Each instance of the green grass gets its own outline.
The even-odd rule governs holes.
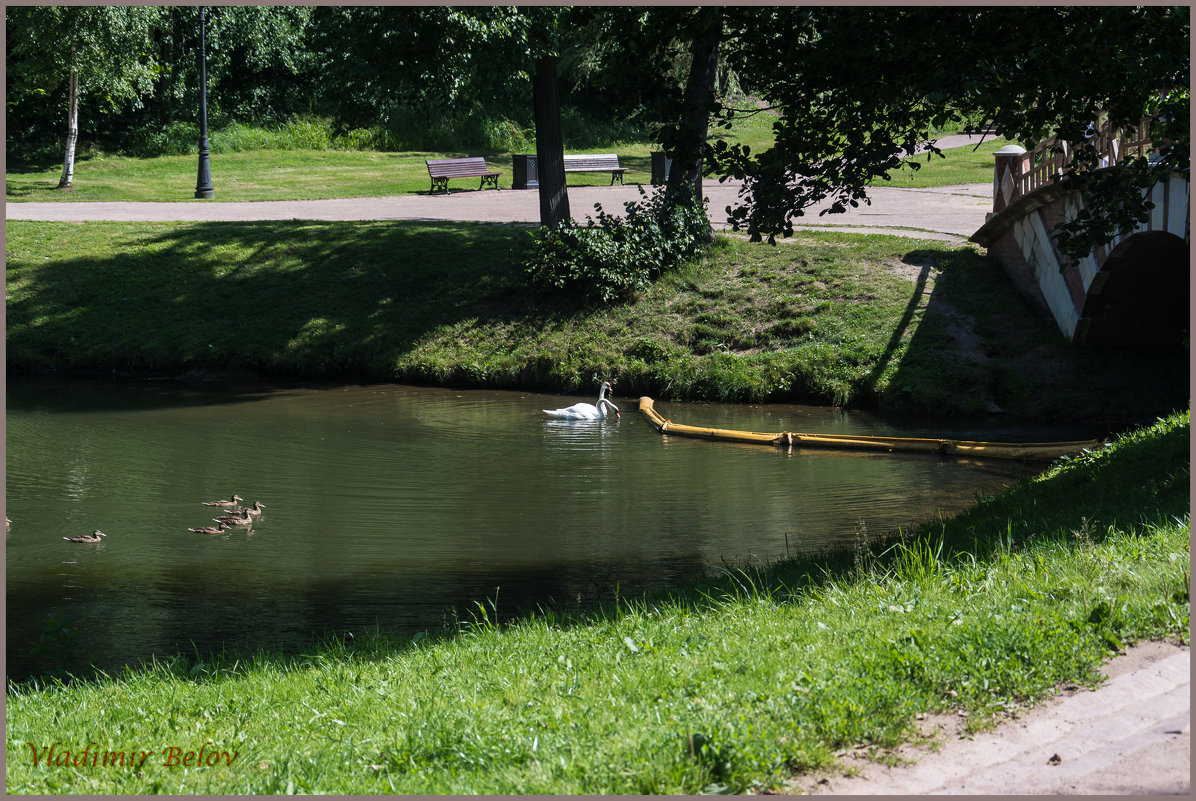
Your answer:
[[[680,794],[784,790],[791,776],[832,764],[836,750],[860,744],[880,759],[886,750],[914,736],[917,714],[966,711],[971,730],[987,728],[1006,711],[1037,702],[1062,682],[1096,683],[1100,664],[1117,648],[1140,638],[1186,637],[1189,626],[1189,415],[1183,412],[1129,435],[1103,451],[1067,462],[958,518],[855,551],[730,571],[659,598],[632,599],[592,614],[566,615],[550,609],[515,614],[493,601],[479,604],[470,622],[407,640],[375,635],[316,644],[302,654],[184,655],[116,676],[36,686],[9,685],[6,700],[6,790],[13,794],[90,793]],[[141,769],[61,765],[63,751],[149,751]],[[187,769],[162,763],[199,748],[237,754],[231,763]],[[56,742],[59,760],[46,767],[43,750]]]
[[[915,170],[906,165],[893,175],[890,182],[876,181],[874,185],[898,188],[925,188],[980,183],[991,183],[993,179],[994,159],[993,152],[1010,143],[1004,137],[989,138],[979,144],[945,149],[942,157],[925,154],[906,160],[918,164],[919,168]]]
[[[425,160],[473,155],[478,153],[384,152],[320,150],[264,150],[219,154],[209,159],[216,200],[224,201],[297,200],[386,196],[429,192],[430,186]],[[6,199],[10,202],[33,201],[147,201],[194,202],[198,158],[193,155],[137,159],[117,156],[95,157],[77,162],[73,189],[57,189],[62,165],[6,173]],[[624,182],[650,184],[650,157],[646,148],[641,152],[620,153],[622,165],[628,167]],[[485,157],[489,165],[502,173],[499,186],[510,189],[513,174],[511,153]],[[570,174],[569,186],[606,185],[611,180],[609,174]],[[476,179],[459,179],[450,183],[453,190],[477,189]]]
[[[708,259],[663,278],[630,304],[598,310],[570,309],[528,291],[519,260],[531,240],[526,228],[497,225],[321,222],[219,223],[45,223],[9,221],[6,240],[7,362],[9,371],[256,372],[271,376],[388,380],[476,387],[575,390],[592,386],[595,375],[612,377],[621,395],[742,402],[795,400],[948,413],[982,411],[993,403],[1008,411],[1043,416],[1109,415],[1148,418],[1187,404],[1187,355],[1137,351],[1100,352],[1070,347],[1050,324],[1033,316],[996,265],[970,248],[897,237],[805,232],[776,247],[721,237]]]
[[[504,173],[499,184],[509,188],[513,176],[512,153],[452,152],[389,152],[325,149],[284,149],[280,148],[213,153],[209,161],[217,201],[293,200],[385,196],[427,192],[430,184],[424,159],[485,155],[488,164]],[[7,202],[124,201],[193,202],[198,163],[196,154],[139,158],[96,154],[77,158],[73,188],[58,190],[62,162],[8,167],[6,174]],[[895,174],[891,185],[918,187],[991,182],[993,161],[990,152],[1000,145],[985,145],[973,154],[971,147],[946,150],[947,158],[925,162],[919,171],[904,169]],[[634,141],[568,152],[616,152],[627,169],[625,183],[650,184],[652,144]],[[769,115],[760,113],[741,122],[730,132],[712,130],[712,137],[745,142],[757,151],[768,146],[772,138]],[[609,174],[573,174],[567,177],[569,186],[609,185]],[[453,181],[453,188],[474,188],[472,181]]]

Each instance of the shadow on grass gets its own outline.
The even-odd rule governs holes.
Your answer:
[[[87,369],[98,364],[129,372],[263,371],[278,377],[421,381],[420,368],[400,369],[395,365],[431,336],[455,325],[499,323],[538,328],[556,313],[539,307],[525,286],[518,257],[529,238],[521,227],[455,224],[317,223],[296,221],[272,223],[206,223],[188,226],[145,226],[129,239],[86,249],[105,256],[64,258],[42,266],[34,253],[26,273],[18,259],[9,259],[9,280],[28,277],[29,285],[11,294],[7,309],[9,370],[16,373]],[[447,376],[448,380],[470,385],[470,375]],[[534,369],[521,379],[535,385]]]
[[[914,249],[903,256],[902,262],[917,271],[909,301],[880,359],[864,384],[864,395],[875,398],[884,409],[933,413],[944,408],[976,413],[1011,411],[1043,419],[1072,420],[1105,426],[1106,434],[1122,429],[1128,424],[1142,424],[1187,405],[1190,370],[1187,351],[1155,347],[1105,348],[1072,345],[1061,336],[1053,321],[1036,315],[1010,282],[996,261],[969,248],[947,249]],[[877,391],[878,380],[896,363],[885,389]]]

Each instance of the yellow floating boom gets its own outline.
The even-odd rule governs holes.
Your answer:
[[[1049,461],[1065,456],[1072,456],[1102,445],[1099,440],[1035,443],[984,442],[934,438],[914,438],[850,435],[821,435],[786,432],[766,433],[699,427],[675,423],[664,418],[655,411],[653,398],[645,396],[639,399],[639,410],[660,433],[696,438],[787,447],[794,447],[932,453],[948,455],[1014,459],[1036,461]]]

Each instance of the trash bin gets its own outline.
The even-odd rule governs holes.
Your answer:
[[[659,186],[667,183],[672,160],[663,152],[651,152],[651,184],[654,186]]]
[[[538,167],[537,154],[515,154],[513,158],[513,189],[538,189]]]

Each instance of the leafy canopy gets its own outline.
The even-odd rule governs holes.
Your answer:
[[[829,199],[831,214],[866,201],[868,185],[904,168],[917,169],[917,161],[905,159],[936,130],[952,120],[993,127],[1030,148],[1048,136],[1082,144],[1087,126],[1104,116],[1116,127],[1132,124],[1164,108],[1167,119],[1157,132],[1171,139],[1154,166],[1139,165],[1116,178],[1092,176],[1097,160],[1081,148],[1067,175],[1105,183],[1105,207],[1093,211],[1092,225],[1098,233],[1116,223],[1116,216],[1142,206],[1140,191],[1163,172],[1188,169],[1189,14],[1185,7],[923,7],[791,7],[729,9],[723,55],[777,115],[774,146],[761,153],[720,142],[711,149],[720,176],[745,179],[745,204],[727,211],[736,227],[745,228],[754,240],[792,235],[793,221],[810,206]],[[927,158],[942,154],[930,143]],[[734,112],[721,111],[724,125]]]

